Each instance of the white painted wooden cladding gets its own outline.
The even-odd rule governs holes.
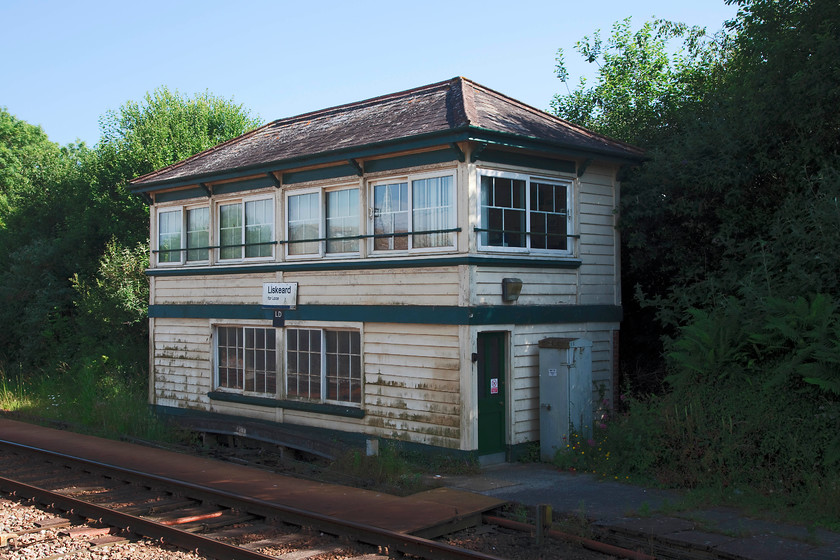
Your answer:
[[[394,269],[389,268],[366,270],[321,271],[313,272],[290,272],[284,274],[284,282],[297,282],[299,286],[298,296],[300,304],[342,305],[458,305],[459,275],[457,266],[449,267]]]
[[[498,267],[477,267],[474,273],[474,281],[471,293],[471,305],[502,305],[502,278],[514,277],[523,281],[522,291],[516,305],[572,305],[577,303],[578,279],[576,270],[556,269],[522,268]]]
[[[207,320],[169,319],[157,318],[155,322],[155,329],[153,334],[154,356],[153,360],[156,404],[170,407],[207,409],[209,401],[206,395],[211,389],[211,353],[210,326]]]
[[[356,419],[236,403],[210,401],[206,394],[212,390],[211,329],[209,321],[196,319],[156,319],[154,338],[155,400],[157,405],[205,410],[246,417],[347,431],[361,431],[371,435],[452,448],[460,447],[460,421],[461,413],[459,328],[455,326],[369,323],[365,325],[364,350],[365,385],[364,390],[365,419]]]
[[[539,440],[539,341],[549,337],[584,338],[592,341],[593,400],[595,410],[599,408],[599,385],[603,385],[605,392],[605,398],[612,400],[612,367],[613,363],[612,330],[618,330],[619,324],[598,324],[599,330],[589,330],[590,324],[563,325],[563,331],[559,333],[557,326],[541,325],[516,328],[513,338],[513,361],[512,389],[509,393],[512,400],[512,424],[511,435],[513,444]]]
[[[614,168],[601,167],[592,165],[580,180],[578,212],[579,256],[582,262],[580,269],[580,292],[578,304],[603,304],[614,305],[620,303],[620,280],[618,264],[618,237],[616,229],[617,219],[616,211],[618,204]]]
[[[416,325],[367,323],[365,327],[365,403],[367,432],[389,438],[459,449],[461,436],[460,361],[459,327],[443,325]]]
[[[276,281],[274,273],[241,275],[236,274],[159,277],[155,278],[156,290],[153,304],[261,304],[263,283]]]
[[[289,272],[282,275],[282,282],[298,282],[298,305],[458,305],[460,276],[457,265],[452,267],[331,271],[303,272]],[[263,282],[274,282],[278,280],[274,272],[264,274],[157,277],[154,304],[261,304]]]

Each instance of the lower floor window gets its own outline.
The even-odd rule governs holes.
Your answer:
[[[218,372],[217,381],[218,387],[272,395],[276,395],[276,363],[276,338],[274,329],[247,327],[217,327]]]
[[[349,403],[361,403],[361,347],[359,331],[345,330],[288,328],[285,332],[286,344],[286,397],[320,402],[329,401]],[[216,330],[217,374],[216,384],[218,388],[260,394],[270,397],[278,397],[278,369],[276,328],[219,326]]]
[[[361,364],[360,335],[359,331],[315,329],[287,329],[287,396],[291,398],[299,398],[320,401],[332,401],[361,403]]]

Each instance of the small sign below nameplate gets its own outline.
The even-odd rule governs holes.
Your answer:
[[[298,283],[263,283],[262,302],[263,307],[273,307],[296,308],[297,298],[297,293]]]
[[[279,310],[274,310],[273,315],[273,327],[277,328],[278,327],[285,327],[285,320],[286,310],[281,310],[277,309]]]

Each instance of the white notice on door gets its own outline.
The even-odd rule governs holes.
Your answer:
[[[499,382],[498,378],[491,378],[490,381],[490,393],[493,394],[498,394],[499,392]]]
[[[557,374],[558,370],[555,368],[549,368],[548,371],[548,376],[553,377],[557,376],[558,372]]]

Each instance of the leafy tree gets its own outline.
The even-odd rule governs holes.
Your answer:
[[[129,180],[179,161],[246,132],[262,123],[251,115],[243,106],[206,92],[187,99],[178,92],[162,87],[145,95],[142,102],[129,101],[117,111],[109,111],[100,119],[101,139],[96,148],[96,160],[88,171],[91,175],[91,191],[95,210],[107,212],[111,217],[102,223],[104,240],[115,238],[131,244],[144,240],[148,235],[148,212],[141,198],[128,193],[125,187]]]
[[[576,49],[586,61],[598,65],[598,76],[592,85],[582,78],[577,89],[567,95],[556,95],[551,106],[559,116],[622,140],[638,144],[648,150],[649,160],[641,169],[632,169],[622,184],[622,250],[624,303],[626,308],[621,350],[624,366],[634,377],[633,382],[646,388],[654,387],[662,377],[661,330],[656,321],[663,311],[640,305],[642,299],[632,297],[637,291],[649,298],[668,294],[676,273],[674,261],[695,259],[691,266],[704,266],[704,248],[695,246],[706,237],[697,235],[706,226],[702,216],[709,206],[695,203],[684,204],[677,190],[694,187],[696,177],[691,167],[696,160],[662,155],[672,144],[693,143],[694,136],[685,132],[710,119],[701,119],[715,86],[725,79],[723,69],[730,42],[722,31],[710,36],[704,29],[662,20],[647,22],[634,34],[629,18],[615,24],[609,39],[603,40],[598,32],[577,42]],[[566,83],[568,79],[562,48],[558,53],[557,75]],[[705,163],[707,158],[700,156],[697,161]],[[706,145],[697,141],[696,148]]]
[[[642,131],[626,137],[647,147],[649,159],[626,177],[622,185],[621,225],[624,242],[625,290],[657,313],[644,328],[624,328],[622,355],[632,354],[640,331],[666,335],[666,394],[636,406],[637,420],[624,423],[623,442],[655,440],[655,458],[645,458],[659,480],[675,485],[724,487],[742,484],[769,495],[799,496],[802,503],[823,503],[837,519],[840,494],[833,483],[840,475],[840,435],[836,431],[840,404],[840,324],[837,314],[840,289],[840,114],[834,108],[840,105],[840,5],[834,0],[738,0],[739,11],[722,40],[712,79],[701,82],[702,90],[687,103],[672,103],[673,96],[662,95],[672,109],[660,123],[653,119],[641,122]],[[592,108],[590,124],[613,134],[635,109],[630,85],[636,61],[628,60],[609,66],[621,72],[600,74],[605,85],[597,91],[609,112]],[[652,346],[651,356],[662,361],[661,347]],[[640,310],[629,307],[627,315],[636,321]],[[674,91],[686,87],[677,73]]]
[[[62,150],[58,145],[51,142],[40,127],[34,126],[16,118],[4,108],[0,108],[0,228],[4,228],[7,217],[17,206],[21,199],[38,195],[41,190],[50,188],[67,170],[67,166],[73,161],[69,156],[73,148]]]
[[[26,365],[54,366],[86,353],[98,357],[118,330],[122,339],[145,347],[145,321],[129,313],[130,309],[145,316],[145,307],[138,309],[146,280],[142,275],[129,285],[118,271],[142,269],[148,246],[148,210],[142,200],[126,191],[127,180],[177,161],[244,132],[260,123],[238,104],[204,93],[190,99],[164,88],[146,95],[142,103],[131,102],[101,118],[102,138],[92,150],[83,145],[60,148],[48,140],[41,130],[0,111],[0,136],[4,141],[0,156],[6,165],[0,173],[0,192],[8,206],[0,211],[0,324],[16,326],[0,330],[0,358]],[[119,313],[127,313],[132,319],[119,319]],[[146,250],[136,249],[139,242],[145,244]],[[142,355],[143,351],[126,354]]]
[[[87,346],[97,349],[100,355],[127,357],[137,364],[143,364],[147,357],[149,284],[145,273],[149,263],[149,248],[147,242],[138,243],[133,247],[124,247],[112,240],[107,244],[104,254],[100,257],[97,274],[92,279],[83,279],[76,273],[72,279],[72,285],[76,293],[79,330],[76,335],[84,339]]]
[[[825,0],[810,1],[740,0],[738,17],[730,24],[728,35],[718,34],[709,40],[698,31],[672,36],[664,31],[689,29],[681,25],[648,24],[633,36],[625,24],[618,24],[606,49],[599,40],[581,42],[578,49],[590,60],[602,60],[597,85],[589,89],[584,83],[573,95],[557,97],[555,107],[562,115],[626,140],[639,142],[648,150],[649,160],[626,177],[622,187],[621,223],[624,240],[624,288],[631,322],[645,311],[633,309],[630,294],[655,307],[658,326],[624,330],[631,338],[633,331],[668,333],[688,319],[688,308],[717,306],[732,296],[755,299],[801,293],[802,288],[837,294],[836,246],[838,215],[836,206],[840,119],[832,108],[840,102],[840,77],[837,63],[839,4]],[[682,37],[684,56],[666,65],[664,37]],[[640,346],[631,341],[626,357]],[[662,349],[651,344],[653,357]]]
[[[585,78],[581,78],[578,87],[567,95],[556,95],[550,105],[557,115],[612,137],[632,143],[647,145],[663,132],[673,130],[683,109],[702,101],[717,76],[724,48],[723,35],[709,36],[705,29],[660,19],[647,22],[635,33],[631,30],[631,17],[614,24],[610,37],[604,41],[598,31],[576,43],[576,49],[587,62],[598,65],[598,81],[590,88]],[[570,77],[565,67],[563,49],[559,49],[557,57],[556,75],[565,83]],[[676,49],[671,46],[680,40],[682,45]]]

